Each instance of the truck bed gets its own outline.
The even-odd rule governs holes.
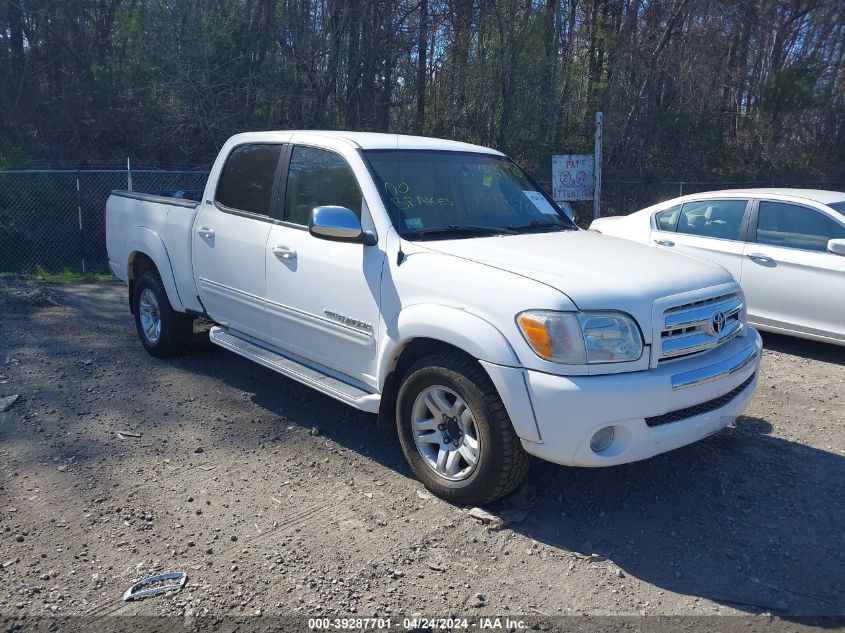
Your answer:
[[[147,192],[116,190],[111,193],[106,206],[106,228],[108,251],[112,272],[120,279],[128,281],[127,266],[135,251],[147,253],[155,260],[172,304],[180,311],[191,310],[201,312],[202,307],[197,297],[191,254],[192,231],[199,201],[186,197],[187,191],[171,192]]]

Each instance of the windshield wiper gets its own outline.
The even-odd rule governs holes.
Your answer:
[[[550,228],[554,227],[569,230],[572,228],[563,223],[559,222],[540,220],[535,219],[526,224],[518,225],[509,225],[508,228],[512,231],[517,232],[521,230],[537,228]]]
[[[510,227],[493,227],[478,225],[464,225],[454,224],[443,227],[435,227],[411,230],[410,234],[414,236],[420,236],[438,234],[461,233],[498,234],[517,234],[517,231]]]

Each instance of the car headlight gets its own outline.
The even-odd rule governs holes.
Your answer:
[[[560,364],[612,363],[638,360],[642,354],[643,343],[638,326],[630,316],[619,312],[564,312],[537,310],[530,310],[519,314],[516,319],[521,332],[533,350],[543,359]]]

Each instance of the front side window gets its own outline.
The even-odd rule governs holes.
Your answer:
[[[473,237],[490,234],[573,229],[574,225],[551,199],[536,187],[519,167],[503,156],[482,153],[433,150],[369,150],[364,153],[372,168],[374,178],[396,230],[405,238],[420,238],[424,235],[439,236],[449,232],[454,237]]]
[[[678,220],[677,232],[692,235],[731,240],[741,240],[743,220],[748,200],[702,200],[683,204]]]
[[[361,218],[362,194],[354,174],[349,166],[343,158],[331,151],[303,146],[298,146],[293,149],[290,164],[286,192],[286,203],[285,220],[298,225],[307,225],[312,209],[321,206],[341,206],[349,208]]]
[[[679,213],[681,209],[681,205],[676,205],[668,209],[660,212],[655,215],[655,219],[657,230],[661,231],[674,232],[677,224]]]
[[[280,144],[249,144],[237,146],[229,155],[220,176],[216,194],[216,201],[228,209],[269,216],[271,204],[274,179],[282,148]]]
[[[813,251],[826,252],[828,240],[845,238],[845,228],[821,213],[803,206],[780,202],[762,201],[759,204],[757,230],[757,243]]]

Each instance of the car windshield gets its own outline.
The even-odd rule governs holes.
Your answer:
[[[419,150],[369,150],[364,152],[393,223],[400,235],[410,239],[432,239],[477,237],[494,234],[510,235],[514,233],[568,230],[577,228],[551,199],[512,161],[500,155],[466,152]]]
[[[832,208],[844,216],[845,216],[845,201],[842,201],[834,203],[827,205]]]

